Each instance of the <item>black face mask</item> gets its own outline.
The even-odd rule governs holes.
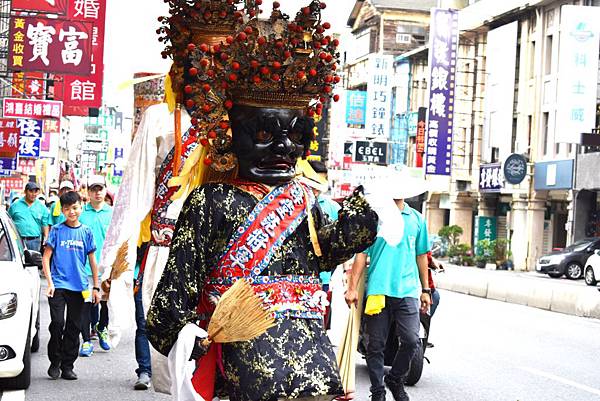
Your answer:
[[[241,178],[269,185],[278,185],[291,181],[295,175],[295,167],[297,159],[305,153],[309,146],[313,136],[314,121],[309,117],[305,116],[303,110],[278,109],[274,108],[260,108],[245,106],[236,106],[229,112],[233,134],[232,149],[238,159],[239,167],[238,171]]]

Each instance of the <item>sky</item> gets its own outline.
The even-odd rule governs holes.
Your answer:
[[[132,88],[125,90],[117,90],[120,84],[131,79],[136,72],[166,73],[170,66],[170,60],[163,60],[160,54],[165,46],[157,40],[156,30],[160,25],[157,18],[168,13],[168,6],[161,0],[108,0],[107,11],[105,49],[105,66],[104,103],[109,106],[116,106],[128,116],[132,115],[133,101]],[[341,32],[347,29],[346,23],[355,1],[351,0],[329,0],[323,14],[323,20],[331,23],[333,32]],[[310,0],[279,0],[283,12],[293,17],[302,6],[309,4]],[[265,0],[262,8],[267,16],[272,8],[272,0]]]

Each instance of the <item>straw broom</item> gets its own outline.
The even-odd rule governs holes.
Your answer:
[[[114,262],[112,263],[110,278],[102,283],[102,287],[107,299],[110,292],[110,283],[111,281],[119,278],[123,273],[129,269],[129,264],[127,260],[128,254],[128,241],[125,241],[119,248]]]
[[[255,293],[252,287],[246,279],[238,279],[230,289],[226,291],[220,299],[213,314],[208,327],[208,337],[203,341],[203,345],[208,346],[213,342],[222,343],[227,343],[251,340],[263,334],[268,329],[274,326],[275,322],[274,318],[270,312],[266,310],[262,301]]]

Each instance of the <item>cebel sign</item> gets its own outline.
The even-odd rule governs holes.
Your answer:
[[[357,162],[369,163],[382,164],[387,164],[388,150],[388,143],[386,142],[360,141],[356,141],[354,151],[354,161]]]

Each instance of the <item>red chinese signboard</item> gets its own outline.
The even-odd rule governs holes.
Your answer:
[[[65,15],[67,11],[67,0],[12,0],[12,9],[15,10],[28,11],[32,11],[42,13],[52,14]],[[79,2],[81,0],[75,0],[75,2]]]
[[[4,184],[4,186],[5,190],[10,191],[10,190],[21,191],[23,190],[25,185],[23,179],[20,177],[16,177],[14,178],[0,178],[0,184]]]
[[[39,119],[50,118],[60,119],[62,115],[62,102],[58,101],[40,100],[25,99],[3,98],[3,113],[4,117],[31,118]]]
[[[30,72],[26,73],[22,72],[14,72],[12,79],[12,97],[23,97],[39,99],[43,99],[45,96],[45,83],[44,74],[40,72]]]
[[[17,125],[17,120],[13,118],[0,118],[0,157],[9,157],[13,158],[17,155],[19,148],[19,139],[20,129]]]
[[[80,21],[71,21],[59,19],[51,19],[39,17],[25,17],[17,16],[10,19],[9,69],[20,71],[39,71],[82,75],[87,77],[92,71],[91,63],[93,30],[91,23]]]
[[[36,163],[35,159],[28,159],[20,158],[18,162],[18,170],[24,174],[29,175],[35,175],[36,171]]]
[[[60,133],[60,120],[56,119],[44,119],[43,132],[47,134],[56,134]]]
[[[106,0],[79,0],[71,2],[68,13],[70,19],[93,23],[92,44],[92,73],[88,76],[74,76],[70,75],[64,76],[62,82],[58,82],[58,87],[54,89],[58,94],[60,99],[64,101],[64,115],[71,115],[88,116],[88,108],[100,108],[102,105],[102,98],[104,41],[105,33]]]
[[[416,145],[416,167],[423,167],[423,155],[425,151],[426,132],[426,116],[427,108],[420,107],[418,113],[418,117],[416,137],[415,139]]]

